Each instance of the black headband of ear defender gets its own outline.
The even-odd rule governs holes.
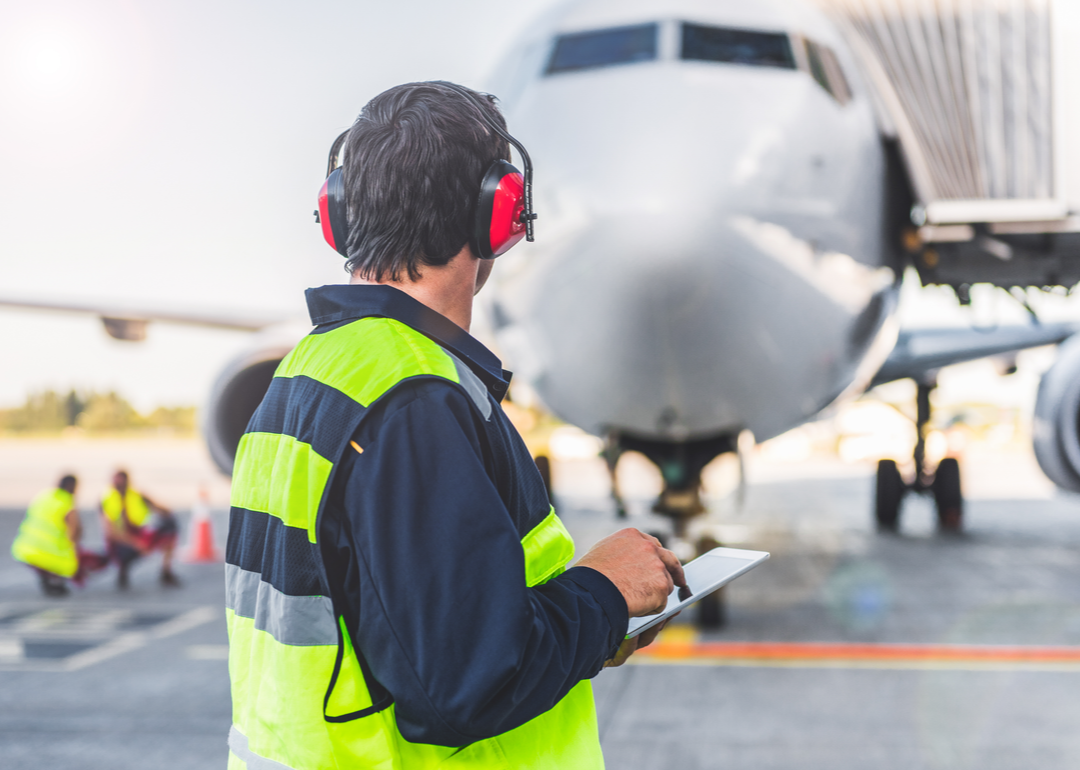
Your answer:
[[[456,84],[442,82],[441,85],[462,95],[476,107],[483,121],[498,135],[514,147],[521,156],[523,166],[524,206],[521,216],[521,222],[525,224],[526,230],[526,241],[534,242],[533,223],[537,217],[532,207],[532,165],[530,157],[524,146],[510,134],[503,130],[487,112],[479,98],[471,92]]]

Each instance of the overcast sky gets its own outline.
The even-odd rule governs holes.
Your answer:
[[[443,78],[483,88],[489,72],[528,24],[560,0],[509,3],[486,0],[370,2],[251,0],[94,1],[41,0],[0,6],[0,296],[190,309],[249,311],[303,319],[303,288],[345,280],[340,258],[324,243],[312,215],[330,143],[374,94],[403,81]],[[31,389],[118,389],[143,410],[159,405],[202,403],[216,373],[251,339],[247,334],[156,324],[142,345],[113,341],[92,317],[0,309],[0,408],[20,404]],[[946,292],[905,293],[903,320],[906,324],[961,323],[966,319]],[[1024,319],[1007,298],[967,313],[983,323]],[[1075,305],[1052,300],[1050,317],[1080,317]]]
[[[525,25],[554,4],[554,0],[514,3],[485,0],[371,2],[214,0],[160,2],[39,0],[0,7],[0,295],[55,300],[102,301],[154,307],[252,310],[304,317],[303,288],[344,280],[340,258],[323,242],[312,214],[330,143],[373,95],[400,82],[443,78],[479,87]],[[201,403],[216,372],[247,340],[244,334],[154,324],[147,342],[138,346],[108,339],[95,318],[0,309],[0,407],[18,404],[34,388],[117,388],[143,409],[160,403]]]

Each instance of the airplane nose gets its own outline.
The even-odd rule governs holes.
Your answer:
[[[581,88],[572,81],[556,90],[543,83],[512,118],[536,162],[537,241],[503,257],[497,270],[504,327],[498,338],[509,359],[560,415],[599,434],[612,424],[684,441],[691,433],[735,432],[746,427],[763,439],[833,400],[864,350],[836,349],[878,289],[892,281],[828,244],[831,233],[822,229],[822,243],[805,238],[803,223],[812,219],[838,227],[826,208],[829,203],[798,192],[811,160],[797,139],[799,107],[806,98],[790,81],[766,80],[771,92],[749,77],[733,81],[724,105],[694,101],[695,82],[681,89],[640,83],[631,93]],[[602,404],[583,401],[583,386],[600,390]],[[546,115],[577,115],[574,125],[545,119]],[[784,405],[771,416],[763,404]],[[760,415],[756,424],[745,424],[746,415]]]
[[[586,217],[604,220],[685,212],[709,219],[726,206],[729,196],[754,197],[763,188],[783,186],[783,181],[803,172],[791,165],[789,138],[807,89],[799,72],[782,71],[711,72],[706,82],[674,78],[660,68],[638,72],[634,78],[614,77],[599,83],[590,78],[541,81],[512,117],[535,160],[537,204],[546,227],[575,223]]]

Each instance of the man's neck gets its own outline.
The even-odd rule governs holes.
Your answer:
[[[446,265],[437,267],[423,266],[420,278],[414,281],[409,279],[376,281],[366,280],[354,272],[350,284],[387,285],[402,291],[452,321],[466,331],[470,329],[474,295],[476,290],[476,261],[466,247]]]

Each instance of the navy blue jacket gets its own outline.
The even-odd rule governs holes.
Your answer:
[[[575,567],[539,587],[526,587],[521,539],[550,512],[547,493],[530,454],[499,405],[510,379],[496,357],[459,327],[402,292],[388,286],[334,285],[308,291],[308,305],[317,333],[368,315],[393,318],[428,336],[466,364],[487,389],[478,396],[448,381],[425,378],[400,382],[371,408],[352,438],[364,454],[348,448],[335,473],[318,534],[334,601],[367,667],[375,701],[387,691],[394,699],[399,730],[411,741],[457,747],[509,731],[553,707],[578,681],[595,676],[617,649],[629,625],[626,603],[618,590],[601,572]]]

